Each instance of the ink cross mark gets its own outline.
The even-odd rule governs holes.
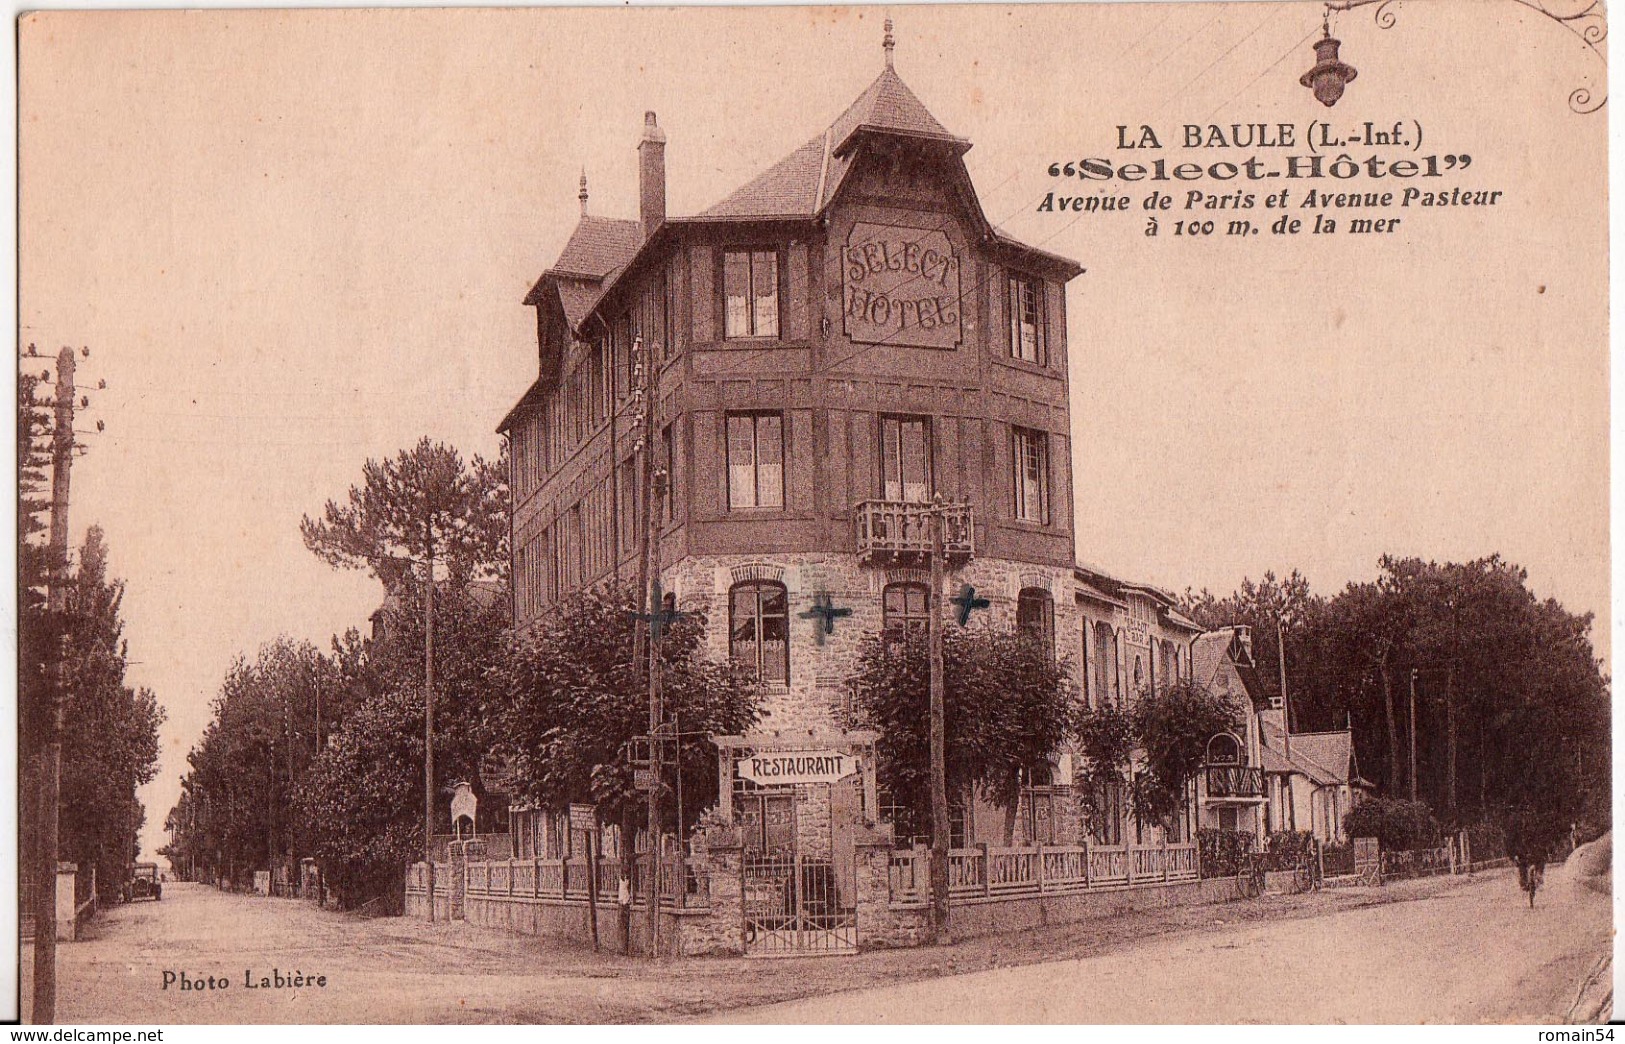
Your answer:
[[[826,635],[833,634],[835,618],[850,616],[853,612],[850,608],[834,606],[829,593],[815,594],[813,606],[797,615],[803,618],[819,620],[814,629],[817,644],[822,646]]]
[[[651,610],[645,614],[634,611],[628,613],[633,619],[647,622],[650,627],[651,640],[658,643],[667,625],[674,623],[693,614],[664,608],[664,597],[660,583],[656,581],[653,586]]]
[[[962,587],[960,594],[950,600],[954,605],[958,606],[957,621],[961,626],[966,626],[972,610],[989,608],[991,603],[988,599],[977,597],[975,589],[972,585],[967,584]]]

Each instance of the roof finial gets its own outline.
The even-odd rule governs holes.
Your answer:
[[[579,197],[581,216],[586,217],[588,209],[588,200],[587,177],[583,166],[580,177]]]
[[[883,46],[885,54],[885,64],[887,69],[893,69],[893,54],[895,47],[895,40],[893,34],[893,23],[889,18],[884,21],[884,31]]]

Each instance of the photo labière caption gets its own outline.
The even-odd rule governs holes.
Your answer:
[[[1056,184],[1036,205],[1037,212],[1081,216],[1138,216],[1143,237],[1184,239],[1208,237],[1259,238],[1331,235],[1384,236],[1415,228],[1439,214],[1492,211],[1506,198],[1502,189],[1475,180],[1471,153],[1423,148],[1427,135],[1421,122],[1401,119],[1384,124],[1360,120],[1343,127],[1324,121],[1244,124],[1116,125],[1107,154],[1052,162],[1046,171]]]

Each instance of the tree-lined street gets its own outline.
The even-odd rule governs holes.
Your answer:
[[[1344,1022],[1549,1021],[1564,1019],[1578,984],[1608,946],[1607,898],[1574,885],[1566,869],[1556,867],[1532,912],[1507,871],[1222,904],[1127,914],[1060,928],[958,943],[948,949],[875,952],[854,957],[779,961],[703,959],[658,964],[467,927],[392,918],[364,920],[294,901],[226,894],[198,884],[171,884],[162,902],[117,907],[95,925],[90,940],[64,948],[60,1016],[68,1022],[214,1023],[660,1021],[687,1019],[759,1022],[1138,1022]],[[245,989],[244,973],[325,976],[325,987]],[[163,989],[164,971],[226,978],[225,990]]]

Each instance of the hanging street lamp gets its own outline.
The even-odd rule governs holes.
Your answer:
[[[1327,107],[1333,106],[1343,95],[1346,85],[1357,77],[1357,70],[1341,61],[1339,57],[1340,41],[1330,36],[1329,21],[1323,21],[1323,37],[1315,43],[1316,65],[1300,78],[1300,84],[1312,90],[1317,100]]]

